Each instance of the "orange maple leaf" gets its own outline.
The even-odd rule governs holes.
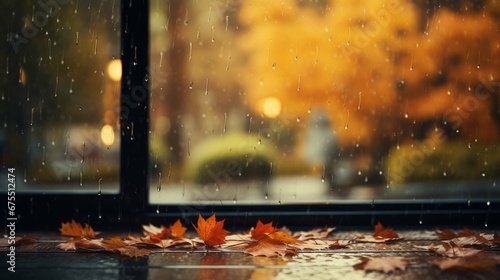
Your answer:
[[[287,255],[297,255],[297,249],[289,246],[281,241],[276,239],[264,238],[257,242],[250,243],[248,247],[244,252],[253,256],[258,256],[275,257],[279,256],[283,257]]]
[[[196,227],[193,223],[193,226],[199,235],[206,245],[211,246],[216,246],[225,243],[225,236],[230,232],[223,229],[224,224],[224,220],[220,221],[216,221],[216,216],[215,212],[212,216],[205,220],[200,213]]]
[[[186,228],[182,226],[182,224],[179,219],[175,223],[169,226],[168,228],[162,225],[161,227],[157,227],[151,224],[142,226],[144,231],[145,235],[149,236],[151,240],[155,242],[159,242],[165,239],[179,239],[183,238],[183,235],[186,230]]]
[[[175,223],[169,226],[169,228],[173,237],[178,238],[183,238],[184,236],[185,231],[187,230],[182,224],[180,221],[180,219],[178,219]]]
[[[266,223],[268,224],[264,224],[259,220],[258,219],[255,229],[252,229],[250,232],[252,239],[257,240],[259,240],[276,231],[276,229],[273,225],[272,227],[272,222]]]
[[[379,222],[378,222],[374,229],[374,235],[372,235],[376,238],[380,238],[384,239],[386,238],[391,239],[395,239],[399,238],[398,234],[391,228],[384,228],[382,224]]]
[[[75,222],[74,220],[71,220],[71,222],[63,223],[62,224],[60,229],[59,229],[62,235],[67,236],[79,238],[93,238],[95,237],[95,233],[93,229],[87,224],[86,223],[84,228],[80,223]]]
[[[287,244],[294,243],[303,243],[303,241],[297,240],[299,239],[293,237],[286,233],[282,231],[276,231],[274,232],[269,234],[268,237],[274,240],[280,241]]]

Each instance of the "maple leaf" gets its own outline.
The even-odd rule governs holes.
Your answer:
[[[332,228],[326,227],[325,228],[315,229],[308,231],[303,231],[294,233],[293,236],[299,240],[306,241],[304,240],[319,239],[324,239],[328,237],[330,233],[336,229],[335,227]]]
[[[271,239],[276,240],[281,242],[289,244],[292,243],[303,243],[303,241],[301,241],[296,238],[291,236],[287,233],[284,232],[280,230],[271,233],[266,236],[270,238]]]
[[[430,263],[436,266],[443,271],[461,272],[468,271],[482,271],[480,272],[489,271],[495,271],[497,260],[489,254],[485,252],[481,252],[472,256],[440,260],[436,260]]]
[[[446,240],[451,241],[456,244],[460,246],[491,247],[499,245],[499,240],[498,235],[494,234],[483,234],[485,233],[477,234],[471,230],[465,227],[464,230],[460,232],[456,233],[449,229],[441,230],[436,228],[436,232],[441,240]]]
[[[415,246],[413,247],[429,250],[434,252],[442,256],[449,257],[461,257],[472,256],[482,251],[472,248],[462,247],[458,245],[451,241],[445,241],[447,242],[442,242],[438,244],[432,244],[425,246]]]
[[[114,237],[112,238],[103,240],[102,243],[103,246],[106,250],[111,251],[130,245],[128,243],[123,240],[119,237]]]
[[[381,271],[385,273],[393,272],[398,269],[404,271],[409,262],[408,260],[402,257],[394,257],[372,258],[366,258],[361,258],[361,262],[354,265],[354,270],[375,271]]]
[[[176,238],[182,238],[184,237],[184,233],[188,229],[184,227],[180,221],[180,219],[178,219],[174,224],[169,226],[172,236],[173,236]]]
[[[264,224],[259,220],[258,219],[255,229],[252,229],[250,232],[252,239],[257,240],[259,240],[263,238],[269,234],[274,232],[278,230],[273,226],[272,227],[272,222],[266,223],[268,224]]]
[[[150,236],[153,241],[155,240],[158,241],[164,239],[170,239],[183,238],[183,236],[186,230],[186,228],[182,226],[182,224],[179,218],[175,223],[169,226],[168,228],[162,225],[160,226],[162,227],[157,227],[151,224],[142,226],[144,231],[145,235]]]
[[[95,233],[93,229],[87,224],[86,223],[84,228],[80,223],[75,222],[74,220],[71,220],[71,222],[63,223],[62,224],[60,229],[59,229],[62,235],[67,236],[79,238],[93,238],[95,237]]]
[[[375,238],[388,239],[394,240],[399,238],[398,234],[391,228],[384,228],[382,224],[379,222],[378,222],[374,229],[374,235],[373,235]]]
[[[399,240],[401,239],[397,233],[391,228],[384,228],[382,224],[379,222],[377,224],[374,228],[374,232],[373,236],[366,236],[359,234],[356,237],[358,242],[375,243],[382,243],[386,242]]]
[[[196,227],[193,223],[193,226],[199,235],[206,245],[213,247],[225,243],[225,236],[230,232],[222,228],[224,225],[224,220],[220,221],[216,221],[216,215],[215,212],[212,216],[205,220],[200,213]]]
[[[258,256],[275,257],[279,256],[283,257],[287,255],[297,255],[297,249],[289,246],[279,240],[272,239],[268,238],[264,238],[259,241],[250,243],[248,247],[244,252],[253,256]]]

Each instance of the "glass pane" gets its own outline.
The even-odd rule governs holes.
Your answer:
[[[17,192],[92,192],[117,192],[119,172],[119,105],[121,65],[116,58],[120,56],[120,28],[119,1],[84,1],[48,0],[44,1],[9,1],[3,4],[1,22],[2,34],[7,34],[7,42],[2,50],[1,75],[2,91],[0,101],[2,120],[0,131],[0,155],[2,163],[2,178],[7,176],[7,168],[15,168]]]
[[[421,3],[417,1],[326,1],[165,1],[153,0],[150,13],[151,31],[151,162],[150,203],[157,204],[199,203],[217,205],[315,203],[417,200],[432,201],[483,201],[487,204],[499,197],[500,135],[499,70],[500,56],[500,5],[494,0]]]

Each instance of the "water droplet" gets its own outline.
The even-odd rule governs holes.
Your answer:
[[[350,115],[350,111],[348,109],[347,114],[347,116],[346,121],[344,126],[345,127],[343,128],[347,130],[348,128],[348,124]]]
[[[224,115],[224,119],[223,132],[224,133],[226,132],[227,124],[227,114],[225,111]]]
[[[157,206],[156,213],[159,214],[160,213],[159,206]]]
[[[488,206],[490,206],[490,201],[487,201],[486,204]]]
[[[98,37],[96,34],[95,39],[95,44],[94,51],[94,55],[97,55],[98,43]]]
[[[161,177],[162,175],[160,171],[159,175],[157,188],[157,192],[160,192],[161,190]]]
[[[42,149],[42,163],[40,164],[45,165],[45,157],[46,151],[45,150],[45,146],[43,146]]]
[[[300,117],[297,117],[296,120],[298,123],[301,121]]]
[[[264,197],[266,201],[268,198],[268,193],[266,192],[265,196]]]
[[[471,200],[469,198],[467,201],[467,206],[470,206],[471,202]]]

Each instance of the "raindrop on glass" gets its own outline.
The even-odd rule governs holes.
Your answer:
[[[162,175],[160,171],[159,175],[157,188],[157,192],[160,192],[161,190],[161,179]]]
[[[348,124],[350,116],[350,112],[348,109],[347,114],[347,116],[346,121],[344,126],[344,130],[345,128],[347,131],[348,127]]]
[[[45,157],[46,153],[45,146],[42,146],[42,163],[40,164],[45,165]]]
[[[98,182],[98,196],[101,196],[102,193],[101,188],[101,183],[103,179],[101,177]]]

